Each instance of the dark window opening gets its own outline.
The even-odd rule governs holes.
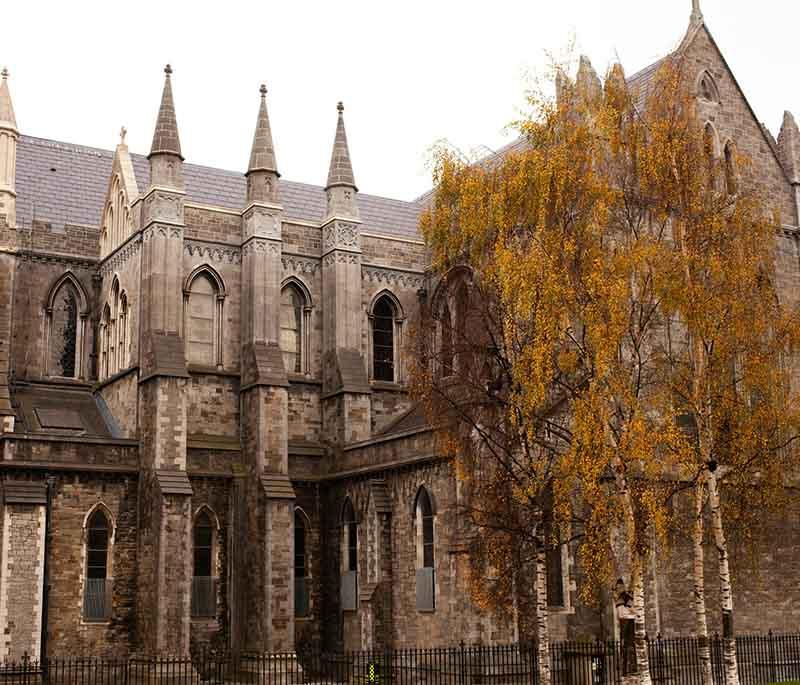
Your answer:
[[[84,597],[84,619],[90,621],[105,620],[109,618],[111,605],[108,581],[108,555],[110,536],[110,531],[107,517],[102,511],[98,510],[90,517],[87,531],[86,558],[86,581]]]
[[[429,496],[425,489],[420,491],[417,503],[420,512],[422,528],[423,567],[430,568],[434,568],[434,520],[432,508]]]
[[[302,515],[296,512],[294,519],[295,526],[294,539],[294,564],[295,586],[295,616],[300,617],[308,616],[309,606],[309,589],[307,581],[307,574],[308,570],[307,565],[306,546],[307,542],[306,537],[307,532],[304,519]]]
[[[193,539],[194,545],[194,568],[192,592],[192,617],[213,617],[216,612],[216,601],[215,580],[213,572],[213,525],[207,512],[201,512],[195,522]]]
[[[388,297],[384,296],[379,299],[373,310],[373,373],[375,380],[394,382],[394,327],[395,311]]]

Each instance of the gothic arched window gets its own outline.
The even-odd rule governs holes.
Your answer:
[[[431,611],[435,609],[435,580],[434,513],[430,495],[424,486],[418,490],[414,508],[416,552],[417,609],[423,611]]]
[[[348,498],[345,502],[342,514],[342,566],[341,589],[341,601],[343,610],[356,610],[358,599],[357,591],[358,559],[358,526],[352,502]]]
[[[110,376],[109,350],[110,340],[112,330],[111,325],[111,311],[110,306],[106,304],[103,310],[103,314],[101,320],[101,328],[100,343],[101,347],[100,352],[100,377],[103,378]]]
[[[78,310],[79,296],[71,282],[65,282],[56,294],[51,311],[51,339],[49,364],[50,368],[50,375],[72,378],[76,376],[76,366],[79,314]]]
[[[117,320],[117,327],[118,349],[116,357],[118,371],[127,368],[129,363],[128,344],[128,304],[127,295],[124,291],[120,296]]]
[[[207,511],[201,510],[195,520],[193,534],[193,577],[191,611],[192,617],[213,617],[216,613],[216,596],[213,557],[214,549],[214,527],[212,520]]]
[[[198,366],[223,368],[221,336],[223,304],[225,294],[222,281],[216,272],[208,266],[201,266],[189,276],[184,292],[184,333],[187,363]]]
[[[101,508],[97,508],[89,517],[86,532],[86,570],[84,590],[84,621],[103,621],[109,618],[111,609],[109,573],[109,552],[112,529],[107,516]]]
[[[442,377],[452,376],[454,369],[453,330],[453,323],[449,305],[445,301],[440,315],[441,345],[440,353],[441,359],[441,373]]]
[[[735,152],[732,142],[728,141],[724,149],[725,178],[726,182],[726,189],[729,195],[735,195],[738,191],[738,186],[736,169]]]
[[[294,604],[296,617],[304,617],[308,615],[309,609],[309,594],[308,577],[309,573],[308,556],[308,531],[305,518],[301,511],[295,509],[294,520],[294,567],[295,587]]]
[[[290,373],[301,373],[303,366],[303,319],[304,299],[299,291],[295,286],[290,284],[284,287],[281,292],[280,329],[280,345],[283,355],[286,371]]]
[[[719,103],[719,91],[713,78],[708,71],[704,71],[700,76],[698,82],[697,92],[700,98],[708,102],[715,103]]]
[[[396,380],[395,370],[396,364],[396,349],[395,330],[398,312],[391,298],[387,295],[383,295],[374,304],[371,317],[372,323],[372,342],[373,376],[375,380],[392,382]]]

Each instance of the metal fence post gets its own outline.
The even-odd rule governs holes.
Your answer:
[[[773,633],[771,629],[768,632],[769,647],[770,663],[770,668],[771,682],[773,683],[777,682],[775,648],[773,637]]]

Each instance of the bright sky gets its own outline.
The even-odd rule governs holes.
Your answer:
[[[487,0],[321,1],[229,0],[222,2],[168,0],[123,2],[7,2],[1,12],[0,65],[7,65],[18,124],[22,133],[113,150],[121,125],[126,125],[131,151],[149,152],[166,61],[174,67],[173,84],[183,153],[189,162],[245,171],[257,113],[259,83],[265,82],[279,168],[284,178],[324,185],[334,133],[337,101],[344,100],[348,136],[357,184],[363,192],[410,200],[430,187],[426,152],[443,137],[466,152],[483,145],[495,150],[510,139],[503,127],[518,114],[529,74],[545,68],[547,50],[561,52],[574,36],[577,53],[587,53],[601,75],[618,54],[629,75],[675,48],[688,24],[692,0]],[[776,135],[785,108],[800,114],[800,53],[796,49],[800,4],[787,0],[701,0],[705,19],[757,114]]]

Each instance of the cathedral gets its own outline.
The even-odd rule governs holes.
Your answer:
[[[324,188],[282,179],[263,85],[247,169],[228,171],[191,164],[184,157],[168,65],[151,148],[146,156],[128,151],[124,134],[113,152],[27,136],[14,113],[7,70],[0,81],[0,561],[0,661],[30,656],[185,654],[202,647],[253,652],[292,652],[302,644],[355,649],[512,642],[526,636],[520,619],[487,615],[472,603],[467,586],[468,555],[459,515],[461,492],[452,462],[437,452],[433,431],[408,394],[409,339],[422,304],[448,301],[430,266],[417,221],[426,200],[402,201],[359,193],[348,147],[343,105],[336,107],[328,180]],[[695,96],[719,156],[735,146],[751,158],[782,217],[778,270],[782,287],[795,294],[800,283],[800,130],[788,112],[777,141],[756,118],[696,5],[679,50],[697,74]],[[760,573],[734,577],[739,632],[795,629],[800,613],[800,591],[795,578],[800,532],[792,520],[776,521]],[[581,574],[573,545],[565,546],[548,561],[548,600],[552,639],[614,637],[613,608],[584,606],[577,600]],[[688,636],[693,630],[688,537],[666,553],[655,550],[647,580],[649,632]],[[646,89],[657,63],[629,78],[630,88]],[[713,554],[708,553],[709,607],[714,614]],[[581,78],[597,79],[587,60]]]

